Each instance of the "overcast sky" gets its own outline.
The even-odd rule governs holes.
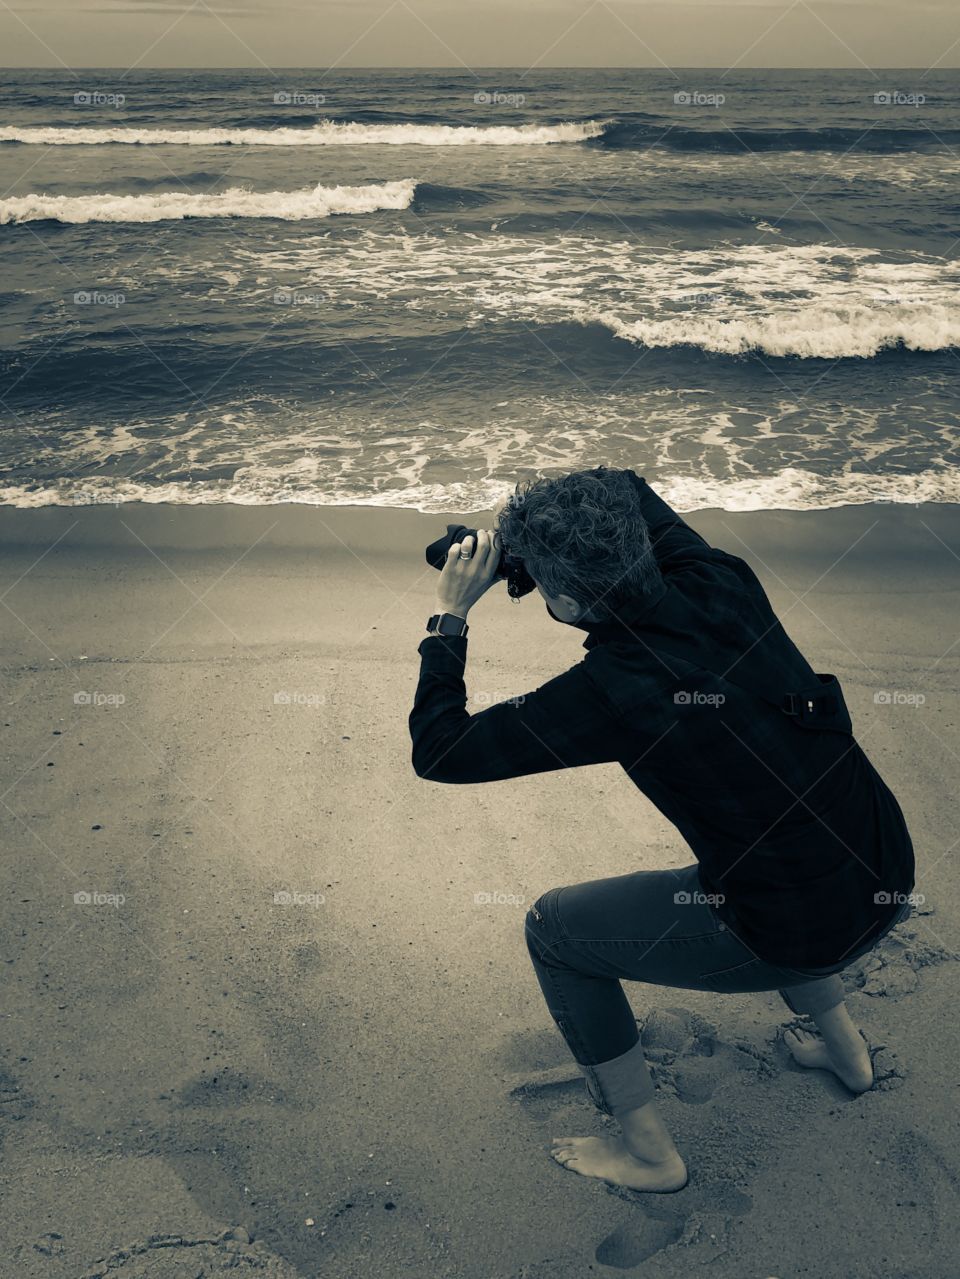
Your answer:
[[[957,67],[960,62],[960,0],[699,0],[424,0],[0,0],[0,66],[132,67],[264,66],[268,67],[393,66],[494,67],[569,66],[702,66]]]

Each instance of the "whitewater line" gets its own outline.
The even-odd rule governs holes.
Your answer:
[[[0,225],[49,220],[72,224],[97,222],[114,223],[145,223],[192,218],[256,218],[294,221],[323,218],[333,215],[369,213],[380,210],[401,210],[410,206],[417,183],[412,178],[390,182],[358,186],[318,187],[292,191],[256,192],[234,187],[218,194],[190,194],[171,192],[141,195],[124,195],[108,193],[73,197],[33,194],[0,200]]]
[[[168,129],[119,127],[33,127],[0,129],[0,143],[52,145],[101,145],[106,144],[219,146],[224,145],[275,146],[381,145],[459,146],[468,145],[541,145],[580,142],[602,136],[608,122],[591,120],[550,125],[483,126],[431,125],[410,123],[369,125],[355,122],[324,121],[312,127],[259,129],[232,128]]]

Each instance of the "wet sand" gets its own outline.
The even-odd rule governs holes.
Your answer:
[[[677,1196],[638,1196],[579,1179],[548,1159],[551,1136],[605,1131],[544,1008],[522,941],[524,907],[550,885],[691,861],[682,839],[613,765],[460,788],[431,785],[413,775],[406,722],[420,668],[417,650],[437,579],[421,554],[446,521],[412,512],[357,508],[103,507],[2,510],[3,827],[2,1274],[24,1279],[177,1279],[225,1272],[348,1279],[375,1272],[383,1279],[570,1279],[632,1269],[662,1279],[708,1271],[725,1279],[945,1279],[955,1272],[958,1156],[956,1056],[958,669],[957,599],[960,509],[882,505],[806,513],[692,514],[691,524],[756,567],[786,625],[815,667],[841,676],[860,742],[901,801],[917,848],[920,912],[848,976],[851,1009],[877,1049],[878,1087],[857,1100],[824,1074],[792,1067],[775,1033],[789,1018],[776,996],[725,996],[629,986],[691,1184]],[[512,604],[498,588],[472,612],[467,682],[472,708],[532,689],[581,658],[581,633],[553,624],[537,598]]]

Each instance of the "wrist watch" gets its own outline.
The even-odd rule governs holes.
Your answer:
[[[432,615],[427,622],[427,634],[451,637],[466,637],[469,627],[464,618],[449,612],[443,612]]]

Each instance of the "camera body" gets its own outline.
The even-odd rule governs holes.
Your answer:
[[[501,549],[500,558],[497,569],[497,576],[506,580],[508,593],[512,599],[520,599],[535,589],[536,584],[527,572],[521,559]],[[448,551],[453,542],[461,542],[469,535],[476,538],[477,530],[460,524],[447,524],[447,534],[432,543],[426,548],[425,556],[428,564],[439,570],[444,566]]]

